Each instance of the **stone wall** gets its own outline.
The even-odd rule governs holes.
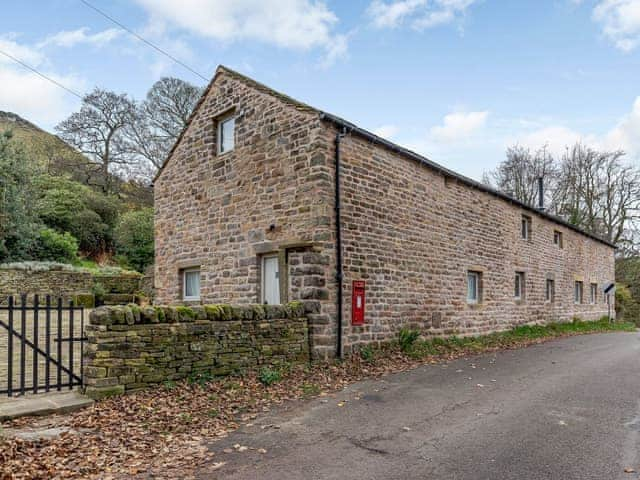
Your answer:
[[[41,296],[50,295],[67,299],[79,294],[86,294],[91,293],[93,285],[93,276],[87,272],[62,270],[55,270],[37,271],[25,269],[8,269],[0,267],[0,302],[6,302],[6,298],[10,296],[19,296],[26,293],[31,298],[35,293]]]
[[[591,320],[607,314],[607,306],[602,291],[604,284],[614,279],[614,251],[612,247],[495,196],[474,188],[356,135],[349,135],[342,141],[342,207],[344,258],[344,286],[345,346],[382,341],[395,337],[401,327],[412,326],[429,335],[473,335],[507,329],[520,324],[570,320],[575,316]],[[366,325],[351,327],[351,286],[353,280],[366,280]],[[478,304],[467,303],[467,271],[481,272],[481,298]],[[525,272],[525,296],[520,301],[514,298],[515,272]],[[523,213],[532,219],[531,234],[528,240],[521,238],[521,222]],[[574,283],[577,279],[583,282],[583,304],[574,304]],[[545,301],[546,279],[555,280],[555,301]],[[596,283],[598,287],[597,303],[590,304],[589,283]],[[328,128],[324,140],[330,144],[337,130]],[[554,244],[555,230],[562,233],[563,247]]]
[[[82,298],[84,303],[92,296],[94,287],[98,283],[104,287],[107,293],[113,296],[126,294],[126,303],[133,300],[133,294],[140,290],[141,275],[134,272],[128,273],[105,275],[96,275],[90,272],[60,267],[40,268],[37,265],[33,268],[0,267],[0,303],[5,303],[9,296],[18,297],[25,293],[30,301],[36,293],[43,299],[47,294],[53,297],[61,297],[66,300]],[[93,305],[93,299],[88,303],[83,304],[88,307]]]
[[[140,308],[135,306],[101,307],[92,311],[86,332],[84,380],[87,394],[94,398],[133,391],[166,381],[173,381],[193,377],[197,375],[221,376],[269,365],[275,366],[290,362],[307,362],[309,358],[309,343],[305,307],[301,302],[278,306],[247,305],[243,306],[213,305],[190,307],[152,307]]]

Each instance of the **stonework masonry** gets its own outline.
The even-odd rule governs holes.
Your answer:
[[[341,139],[341,171],[344,286],[343,291],[343,335],[346,353],[362,344],[389,341],[404,327],[418,328],[426,335],[471,335],[503,330],[519,324],[569,320],[575,316],[593,320],[607,313],[601,288],[614,278],[614,248],[514,202],[471,186],[455,174],[448,175],[354,132]],[[335,213],[335,138],[339,128],[324,119],[322,113],[221,66],[155,182],[156,214],[156,291],[158,303],[182,302],[181,270],[199,266],[201,273],[200,303],[252,304],[261,301],[261,255],[275,254],[279,256],[281,301],[305,300],[313,355],[334,355],[337,335]],[[217,120],[231,113],[236,116],[235,149],[219,155],[216,148]],[[354,280],[366,281],[365,326],[350,327],[351,285]],[[480,274],[480,301],[476,304],[467,303],[467,272]],[[522,299],[513,298],[516,271],[524,273],[525,289]],[[522,214],[532,218],[530,239],[521,238]],[[554,301],[545,300],[546,280],[555,282]],[[583,284],[583,303],[574,303],[575,281]],[[596,303],[590,304],[590,284],[598,287]],[[562,249],[554,243],[554,230],[562,233]]]
[[[195,380],[238,373],[264,366],[281,367],[288,363],[303,363],[309,361],[309,345],[307,325],[303,303],[291,303],[283,306],[252,305],[248,306],[212,305],[189,307],[145,307],[129,306],[101,307],[90,312],[90,324],[86,328],[84,380],[86,394],[93,398],[101,398],[115,394],[130,393],[151,385],[188,378]]]

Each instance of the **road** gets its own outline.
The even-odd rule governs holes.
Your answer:
[[[640,473],[624,473],[625,467],[640,472],[640,333],[613,333],[572,337],[522,349],[460,359],[447,364],[423,367],[410,371],[352,385],[336,395],[294,404],[264,416],[211,446],[216,453],[215,462],[226,462],[215,472],[207,468],[201,472],[201,478],[281,480],[286,479],[516,479],[637,480]],[[232,447],[238,444],[249,448],[245,452]]]

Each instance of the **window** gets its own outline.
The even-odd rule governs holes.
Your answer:
[[[224,153],[230,151],[234,149],[235,137],[235,117],[228,117],[222,119],[218,121],[218,153]]]
[[[532,222],[531,217],[530,217],[526,215],[522,215],[521,226],[521,232],[522,238],[526,240],[530,240],[531,236],[531,228]]]
[[[555,299],[555,283],[553,279],[547,279],[546,281],[546,285],[545,300],[550,303],[553,303]]]
[[[578,304],[582,304],[583,302],[583,282],[581,281],[577,281],[575,282],[574,291],[574,303]]]
[[[480,303],[481,299],[481,272],[469,271],[467,274],[467,302],[473,304]]]
[[[556,230],[555,232],[554,230],[554,245],[559,246],[557,247],[563,249],[563,241],[562,232]]]
[[[183,271],[183,299],[188,301],[200,299],[200,268],[194,268],[192,269],[187,269]]]
[[[525,284],[525,276],[524,272],[516,272],[515,277],[514,291],[514,295],[515,299],[520,300],[524,298]]]
[[[262,257],[262,303],[267,304],[281,304],[279,277],[279,260],[277,255],[270,255]]]
[[[597,284],[595,283],[591,283],[590,286],[590,303],[592,304],[596,304],[597,302]]]

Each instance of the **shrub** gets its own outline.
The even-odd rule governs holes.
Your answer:
[[[263,367],[259,373],[259,380],[263,385],[268,386],[273,384],[279,382],[282,378],[280,371],[273,369],[269,367]]]
[[[41,259],[58,262],[65,262],[70,263],[77,260],[79,246],[77,239],[67,232],[62,234],[50,228],[46,227],[40,229],[35,248],[36,257]]]
[[[371,345],[366,345],[360,349],[360,356],[364,361],[369,362],[373,361],[375,354],[374,350]]]
[[[144,272],[145,268],[153,263],[154,253],[154,236],[153,209],[148,208],[138,210],[130,211],[122,215],[115,229],[115,236],[116,250],[117,254],[121,256],[127,266],[135,269],[140,272]]]
[[[399,337],[398,339],[400,348],[404,352],[408,352],[412,350],[416,341],[419,337],[421,333],[417,330],[404,328],[399,331]]]

